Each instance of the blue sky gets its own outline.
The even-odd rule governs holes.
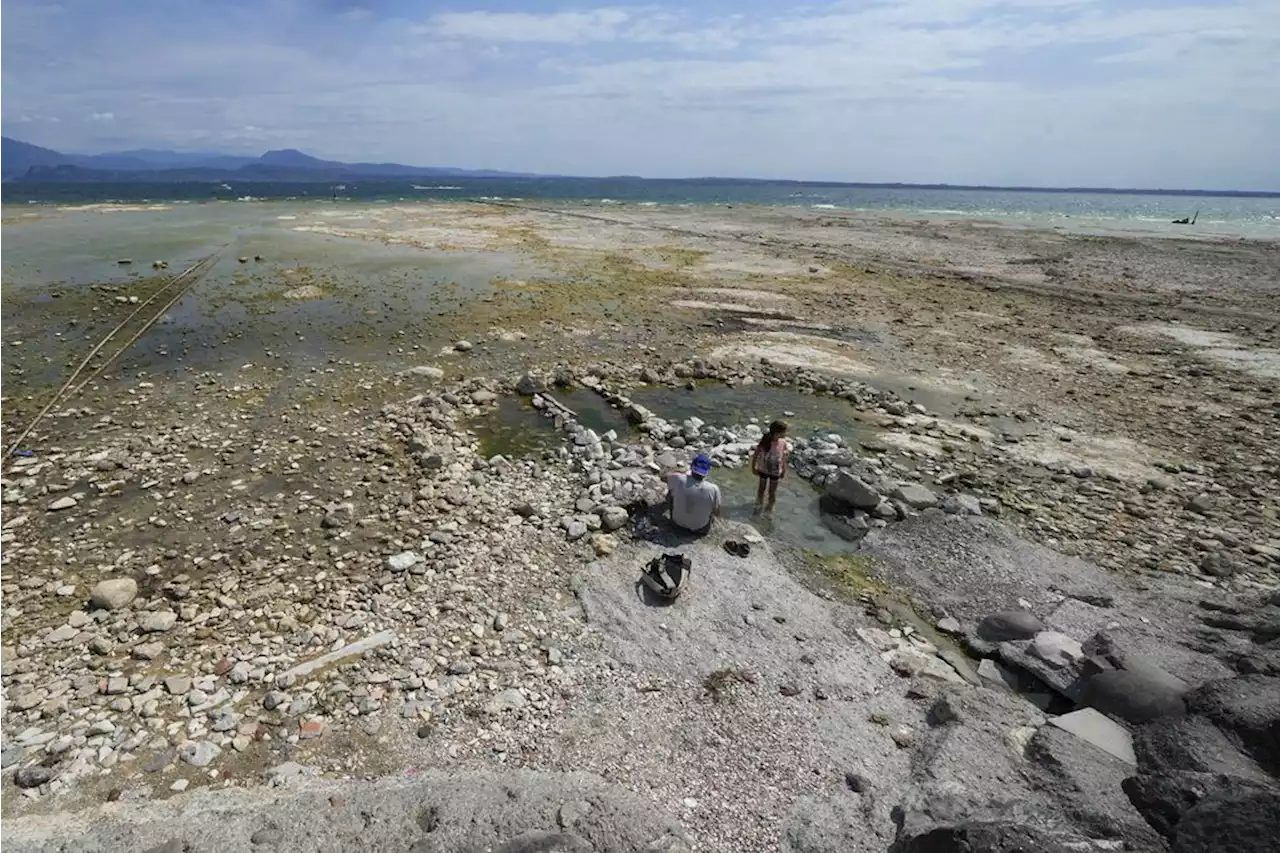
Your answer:
[[[583,174],[714,175],[879,181],[1280,189],[1280,0],[885,0],[881,2],[634,2],[338,0],[61,0],[5,0],[2,19],[3,133],[64,151],[87,152],[148,147],[252,153],[292,146],[323,157]]]

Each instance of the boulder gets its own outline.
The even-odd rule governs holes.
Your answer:
[[[1280,678],[1263,674],[1225,679],[1204,684],[1186,697],[1187,713],[1205,716],[1269,773],[1280,776]]]
[[[914,509],[925,509],[937,505],[938,499],[934,492],[922,485],[916,484],[904,484],[895,488],[891,493],[891,497],[904,503]]]
[[[629,518],[627,510],[621,507],[613,506],[604,508],[600,514],[604,530],[612,532],[619,529],[625,525]]]
[[[992,642],[1000,642],[1010,640],[1026,640],[1045,630],[1045,625],[1038,617],[1026,610],[1010,610],[992,614],[984,618],[977,626],[977,635],[980,639]]]
[[[1124,779],[1121,785],[1126,796],[1153,829],[1167,840],[1173,841],[1177,825],[1185,814],[1211,794],[1246,783],[1227,775],[1186,771],[1175,771],[1168,773],[1142,774]]]
[[[541,393],[547,391],[547,383],[543,378],[532,373],[525,373],[518,381],[516,387],[517,392],[525,396]]]
[[[115,578],[101,581],[93,587],[90,596],[90,602],[93,607],[110,611],[125,607],[135,599],[138,593],[138,584],[133,578]]]
[[[1280,840],[1280,792],[1273,788],[1234,785],[1211,794],[1184,814],[1176,826],[1170,853],[1274,853]]]
[[[880,494],[870,485],[858,477],[847,471],[838,471],[834,478],[827,484],[827,494],[839,502],[849,507],[868,511],[876,508],[881,500]]]
[[[1124,840],[1126,850],[1154,851],[1163,848],[1163,842],[1144,816],[1122,793],[1123,781],[1133,773],[1132,765],[1057,726],[1041,726],[1031,737],[1024,754],[1028,762],[1027,771],[1038,790],[1048,794],[1061,812],[1091,837]]]
[[[1181,715],[1185,710],[1185,704],[1181,694],[1167,685],[1135,671],[1119,670],[1108,670],[1092,675],[1084,681],[1081,699],[1083,704],[1131,723],[1140,723],[1166,716]]]
[[[1133,736],[1135,753],[1142,772],[1146,774],[1164,774],[1180,771],[1188,771],[1231,775],[1239,778],[1266,781],[1269,776],[1225,733],[1203,716],[1172,716],[1159,718],[1136,727]]]

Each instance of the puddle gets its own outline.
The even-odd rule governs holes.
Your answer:
[[[471,420],[468,425],[479,439],[479,455],[486,459],[499,455],[512,459],[541,455],[554,449],[561,442],[561,436],[555,431],[553,419],[546,418],[523,397],[507,396],[500,399],[495,409]]]
[[[600,394],[585,388],[576,388],[568,391],[552,391],[552,396],[577,414],[580,423],[600,435],[612,430],[625,438],[633,429],[622,412],[610,405]]]
[[[640,388],[631,393],[631,399],[666,419],[678,423],[690,417],[697,417],[709,424],[722,426],[745,425],[754,419],[763,426],[776,419],[788,420],[793,435],[806,436],[816,432],[840,432],[851,443],[855,438],[872,436],[876,432],[871,426],[858,420],[857,413],[850,404],[841,399],[802,393],[793,389],[759,384],[732,386],[719,383],[699,384],[694,390],[656,386]]]
[[[724,516],[730,520],[748,522],[775,544],[779,543],[823,556],[854,551],[854,545],[840,538],[824,524],[819,504],[819,492],[807,481],[790,473],[779,485],[777,501],[773,514],[755,516],[754,509],[758,479],[747,465],[736,469],[715,468],[710,479],[721,488],[724,505]]]

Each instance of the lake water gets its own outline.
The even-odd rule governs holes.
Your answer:
[[[1109,191],[1062,191],[869,186],[777,181],[703,180],[650,180],[627,178],[448,179],[444,180],[378,181],[344,185],[339,191],[329,184],[275,183],[212,184],[4,183],[1,194],[5,204],[78,204],[115,201],[193,202],[282,199],[330,200],[345,201],[472,200],[478,199],[584,203],[606,207],[621,204],[664,205],[786,205],[823,210],[907,213],[931,217],[985,218],[1088,228],[1118,223],[1175,233],[1280,237],[1280,194],[1233,194]],[[1172,225],[1170,221],[1198,213],[1195,229]]]

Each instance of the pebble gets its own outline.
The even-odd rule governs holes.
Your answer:
[[[175,625],[178,618],[177,614],[171,611],[154,611],[143,614],[139,619],[139,630],[145,633],[162,633],[171,630]]]
[[[170,790],[176,792],[182,792],[186,790],[190,784],[189,780],[180,778],[174,781],[169,787]]]
[[[189,741],[178,747],[178,755],[184,762],[197,767],[205,767],[214,761],[221,752],[221,748],[210,741]]]
[[[77,505],[77,499],[70,496],[63,496],[50,503],[48,509],[51,511],[59,511],[68,509]]]
[[[95,608],[112,611],[125,607],[135,599],[138,593],[138,585],[134,579],[125,577],[103,580],[94,586],[90,595],[90,603]]]

